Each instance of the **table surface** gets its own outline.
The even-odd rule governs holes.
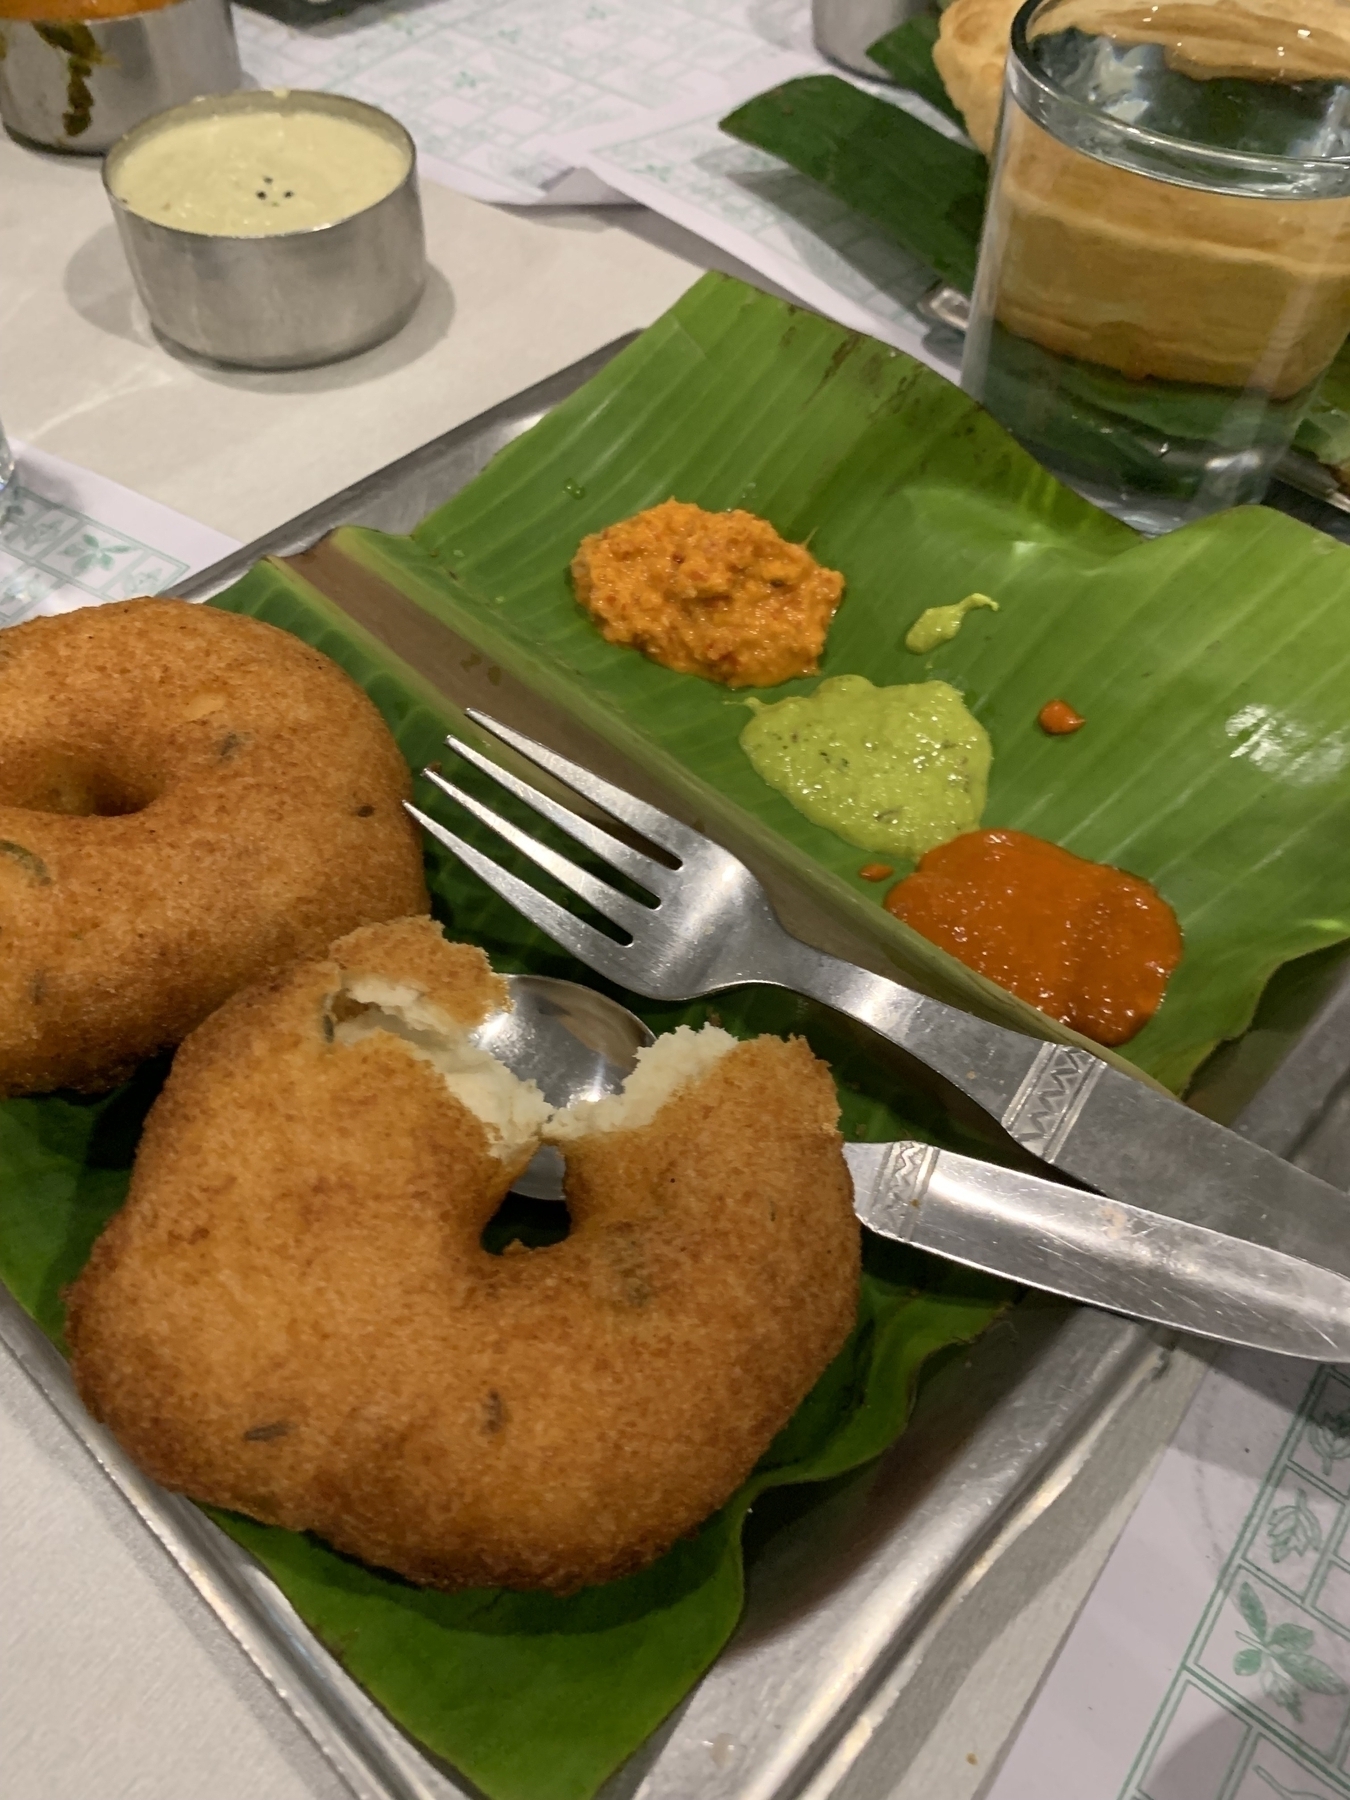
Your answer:
[[[0,412],[11,435],[94,470],[245,541],[628,330],[648,324],[708,266],[743,272],[708,245],[635,208],[543,212],[488,208],[429,183],[423,193],[433,278],[415,319],[393,342],[328,369],[272,374],[213,370],[172,355],[151,334],[121,255],[95,163],[28,152],[0,135]],[[0,1354],[0,1785],[7,1800],[344,1800],[349,1790],[2,1350]],[[1088,1459],[1079,1476],[981,1582],[939,1621],[897,1719],[893,1800],[970,1800],[986,1782],[1185,1406],[1204,1364],[1184,1353]]]

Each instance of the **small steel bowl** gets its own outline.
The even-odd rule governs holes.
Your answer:
[[[104,183],[134,280],[155,329],[174,344],[217,363],[263,369],[303,367],[338,360],[374,346],[402,328],[415,309],[426,280],[425,238],[417,184],[415,145],[405,129],[386,112],[353,99],[319,91],[245,91],[195,100],[145,121],[115,144],[104,164]],[[333,223],[267,236],[230,236],[190,231],[158,223],[131,210],[115,191],[121,163],[138,144],[178,123],[224,111],[270,113],[320,112],[347,117],[393,142],[407,155],[407,170],[400,184],[376,203]]]
[[[13,137],[43,147],[84,154],[102,154],[126,132],[150,115],[198,96],[225,93],[240,86],[241,69],[228,0],[175,0],[148,11],[85,21],[0,19],[0,119]]]

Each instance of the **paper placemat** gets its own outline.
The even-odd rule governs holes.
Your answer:
[[[0,499],[0,627],[40,614],[57,613],[105,601],[171,592],[176,584],[239,547],[238,541],[94,473],[17,441],[12,446],[17,465],[15,477]]]
[[[796,76],[829,73],[881,96],[950,135],[953,125],[911,93],[855,77],[815,52],[808,0],[506,0],[485,6],[481,0],[380,0],[339,19],[297,29],[241,8],[235,11],[244,67],[263,86],[305,86],[342,91],[388,109],[415,138],[424,174],[481,200],[531,205],[637,201],[717,245],[806,304],[954,375],[959,366],[960,341],[925,321],[916,305],[935,280],[934,272],[818,184],[777,159],[720,133],[718,120],[753,96]]]
[[[1206,1378],[1135,1514],[1110,1558],[985,1800],[1334,1800],[1350,1800],[1350,1370],[1230,1351]]]
[[[808,305],[848,327],[875,336],[955,379],[959,369],[961,339],[921,317],[917,302],[936,283],[935,273],[819,184],[770,155],[720,132],[718,121],[731,110],[773,84],[761,76],[739,89],[725,91],[714,108],[696,101],[666,108],[639,121],[578,133],[554,143],[558,161],[583,168],[612,189],[655,210],[719,246]],[[853,84],[933,124],[938,116],[915,96],[860,80]]]
[[[245,71],[262,86],[333,89],[382,107],[400,119],[417,143],[420,165],[426,174],[480,200],[531,205],[621,198],[599,186],[584,189],[565,181],[570,166],[553,149],[559,135],[640,119],[675,102],[700,102],[705,110],[727,112],[720,98],[728,86],[740,93],[749,79],[763,89],[800,74],[828,68],[813,48],[809,5],[802,0],[488,0],[379,1],[338,19],[298,29],[238,7],[234,17]]]

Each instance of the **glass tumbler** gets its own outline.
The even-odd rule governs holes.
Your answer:
[[[1096,504],[1150,534],[1211,512],[1261,498],[1320,378],[1350,332],[1350,24],[1308,26],[1265,9],[1253,30],[1236,8],[1197,9],[1181,0],[1029,0],[1015,20],[961,381],[1047,468]]]

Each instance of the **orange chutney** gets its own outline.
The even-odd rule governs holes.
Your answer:
[[[1041,839],[1017,831],[996,829],[961,834],[925,854],[914,873],[896,884],[885,896],[886,909],[966,964],[1054,1018],[1104,1045],[1120,1045],[1134,1036],[1155,1013],[1182,952],[1182,936],[1173,910],[1148,882],[1113,867],[1085,860]]]
[[[0,0],[0,20],[61,24],[85,22],[124,17],[172,4],[175,0]]]
[[[820,565],[803,546],[785,541],[769,522],[741,509],[713,512],[672,499],[583,538],[570,569],[577,598],[608,642],[632,647],[673,671],[698,675],[732,688],[776,686],[794,677],[813,674],[844,587],[843,576]]]
[[[1042,730],[1052,736],[1069,735],[1082,728],[1087,721],[1062,699],[1052,699],[1043,706],[1037,716],[1037,721]]]

